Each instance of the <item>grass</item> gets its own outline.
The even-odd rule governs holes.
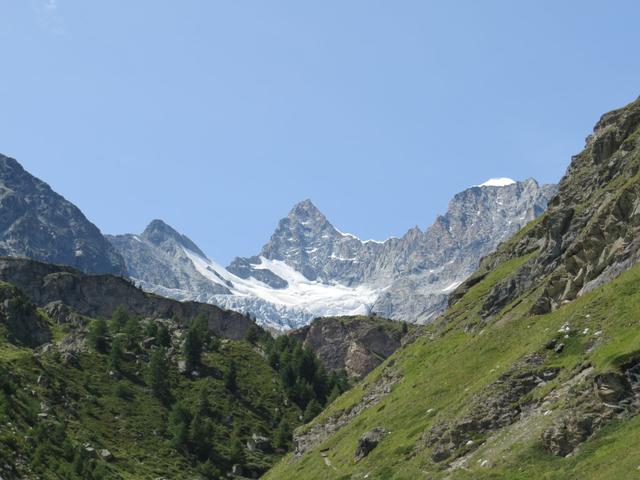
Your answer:
[[[573,368],[585,362],[592,363],[596,371],[612,370],[640,351],[640,329],[638,324],[640,308],[640,265],[614,281],[545,316],[528,316],[532,294],[503,309],[501,316],[482,326],[478,313],[480,303],[493,286],[521,266],[530,257],[519,257],[502,264],[468,292],[448,313],[450,324],[432,340],[425,336],[393,355],[385,364],[392,361],[404,378],[380,404],[367,410],[298,461],[284,460],[267,474],[266,479],[304,478],[308,480],[342,478],[406,479],[421,478],[511,478],[515,479],[544,478],[552,479],[579,478],[635,478],[640,461],[640,419],[612,424],[585,443],[575,457],[557,458],[542,450],[538,432],[552,419],[542,418],[531,425],[532,434],[518,432],[518,440],[503,438],[500,442],[509,442],[510,448],[494,458],[486,457],[495,467],[482,469],[475,461],[466,471],[445,472],[440,465],[431,462],[428,449],[422,445],[422,434],[437,422],[459,418],[469,410],[474,395],[482,391],[520,358],[534,352],[544,352],[545,366],[562,368],[558,378],[544,387],[534,390],[529,398],[540,398],[571,376]],[[358,437],[377,425],[392,431],[370,455],[356,465],[353,460]],[[315,421],[321,422],[329,416],[358,402],[365,388],[361,384],[341,397]],[[554,337],[567,345],[561,354],[545,351],[544,345]],[[383,369],[378,367],[364,382],[372,383]],[[570,326],[569,338],[557,331],[566,323]],[[461,327],[469,324],[481,326],[466,333]],[[335,469],[327,467],[320,451],[326,455]],[[478,455],[492,453],[479,448]]]

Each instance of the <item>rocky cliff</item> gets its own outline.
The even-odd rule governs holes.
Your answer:
[[[132,314],[143,317],[171,319],[175,316],[182,321],[188,323],[200,314],[205,317],[212,332],[224,338],[241,339],[254,324],[250,319],[238,313],[224,310],[209,304],[193,302],[180,302],[144,292],[129,281],[112,275],[88,275],[69,267],[51,265],[27,259],[0,258],[0,279],[19,288],[31,302],[42,307],[54,302],[60,302],[80,314],[95,318],[109,318],[120,305]]]
[[[25,171],[15,159],[0,155],[0,256],[17,256],[31,258],[50,263],[68,265],[90,273],[110,273],[118,275],[126,275],[127,271],[123,259],[103,236],[97,227],[88,220],[78,208],[55,192],[45,183]]]
[[[353,379],[360,379],[380,364],[400,347],[403,336],[407,333],[400,323],[375,316],[360,316],[356,317],[330,317],[314,319],[309,325],[286,333],[299,340],[306,346],[312,349],[328,370],[345,370],[348,376]]]

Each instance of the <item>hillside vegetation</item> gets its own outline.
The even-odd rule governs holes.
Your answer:
[[[444,315],[396,352],[354,388],[343,395],[312,422],[295,431],[296,450],[265,475],[269,479],[413,479],[418,478],[467,479],[570,479],[635,478],[640,475],[640,325],[640,266],[635,265],[640,255],[640,100],[602,117],[582,154],[575,156],[547,212],[483,260],[479,270],[455,292]]]
[[[255,325],[247,330],[244,341],[213,336],[203,314],[189,319],[144,318],[129,313],[124,307],[116,308],[108,319],[86,317],[58,300],[38,309],[22,291],[9,283],[0,282],[0,476],[5,479],[215,479],[231,474],[256,479],[291,447],[291,432],[303,419],[312,420],[329,398],[334,398],[348,388],[346,380],[327,374],[313,353],[291,338],[274,339]]]

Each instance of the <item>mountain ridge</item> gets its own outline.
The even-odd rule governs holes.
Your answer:
[[[54,191],[48,184],[30,174],[14,159],[0,154],[0,255],[28,257],[51,263],[70,265],[91,273],[109,273],[126,276],[127,272],[124,260],[104,237],[98,228],[86,218],[79,208]]]
[[[269,240],[257,255],[250,257],[236,257],[226,269],[209,259],[196,245],[184,248],[183,237],[170,227],[164,239],[158,238],[148,254],[141,253],[143,236],[108,236],[116,248],[126,259],[134,279],[145,289],[184,300],[191,299],[210,302],[253,315],[263,324],[279,329],[301,327],[316,316],[363,315],[374,312],[389,318],[426,323],[444,308],[448,295],[477,265],[478,260],[528,221],[539,215],[555,192],[554,185],[539,185],[533,178],[518,182],[499,179],[499,185],[476,186],[459,193],[451,200],[446,214],[438,216],[432,225],[423,231],[418,227],[411,228],[401,237],[392,237],[384,241],[363,240],[335,228],[310,199],[298,202],[278,224]],[[162,243],[165,250],[153,257],[152,252]]]

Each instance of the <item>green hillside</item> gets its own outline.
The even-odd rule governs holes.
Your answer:
[[[298,449],[266,474],[267,479],[468,479],[568,479],[640,478],[640,358],[640,266],[635,266],[640,252],[640,100],[602,117],[583,152],[574,158],[548,211],[483,261],[479,271],[453,294],[448,311],[410,344],[404,346],[312,422],[294,433]]]
[[[334,390],[338,396],[347,386],[325,372],[312,352],[293,339],[275,340],[256,326],[248,331],[246,340],[223,339],[210,334],[202,317],[192,318],[188,327],[179,319],[143,319],[118,308],[110,319],[91,319],[58,302],[37,309],[20,290],[8,283],[0,283],[0,477],[7,479],[217,479],[232,473],[256,479],[290,448],[291,431],[303,418],[312,419]]]

